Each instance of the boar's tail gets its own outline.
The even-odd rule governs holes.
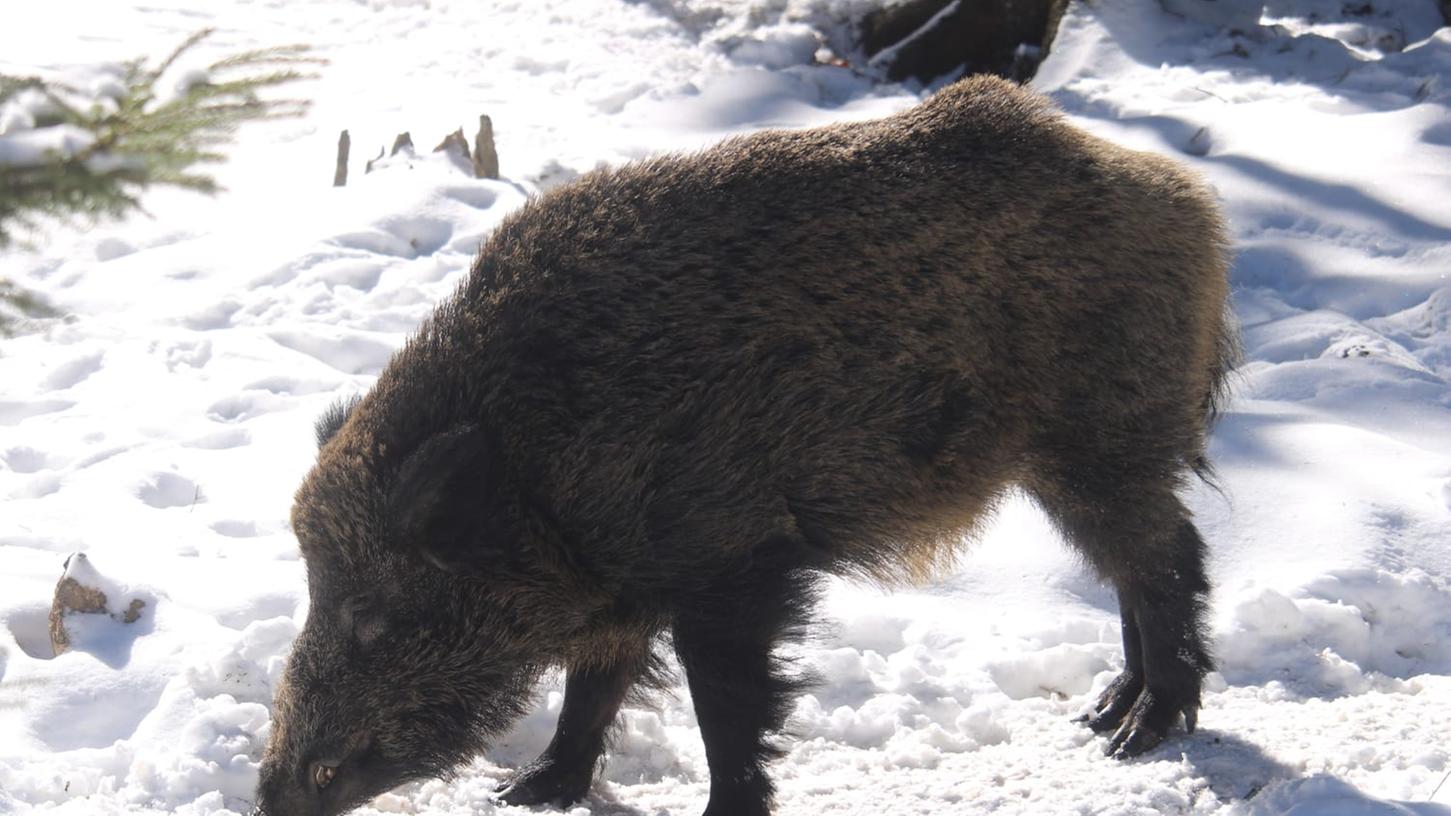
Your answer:
[[[1211,366],[1208,392],[1205,396],[1204,405],[1205,418],[1204,427],[1205,437],[1212,430],[1228,399],[1231,385],[1231,373],[1242,363],[1242,350],[1235,327],[1237,323],[1230,306],[1227,302],[1223,308],[1215,339],[1215,351]],[[1218,490],[1213,467],[1202,448],[1189,465],[1196,476],[1212,487]]]

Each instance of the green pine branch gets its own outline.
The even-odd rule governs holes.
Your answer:
[[[264,94],[295,81],[315,76],[311,70],[324,63],[301,44],[244,51],[207,64],[204,78],[167,99],[157,87],[160,79],[179,59],[214,32],[208,28],[191,35],[153,67],[140,58],[121,64],[119,93],[106,100],[88,99],[73,87],[32,77],[0,76],[0,105],[26,90],[44,94],[50,108],[37,114],[36,128],[69,124],[91,135],[92,143],[68,156],[53,151],[43,163],[32,165],[0,165],[0,248],[10,244],[17,229],[35,229],[44,218],[97,220],[120,217],[140,209],[140,196],[149,186],[166,185],[212,194],[221,188],[202,168],[225,160],[222,149],[242,123],[301,116],[309,102],[292,98],[273,98]]]

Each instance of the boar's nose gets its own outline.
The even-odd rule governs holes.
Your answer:
[[[296,774],[290,774],[278,764],[264,764],[261,770],[254,809],[251,816],[318,816],[322,811],[322,806],[311,768],[305,779]]]

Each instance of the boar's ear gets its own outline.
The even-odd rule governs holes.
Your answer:
[[[319,450],[336,435],[361,400],[360,396],[354,395],[349,397],[340,398],[330,405],[328,409],[319,417],[314,426],[317,443]]]
[[[414,551],[438,567],[452,571],[475,572],[497,556],[500,542],[489,540],[493,502],[489,499],[501,488],[496,447],[487,433],[470,424],[432,436],[407,458],[400,467],[387,493],[387,508],[395,542],[401,549]]]

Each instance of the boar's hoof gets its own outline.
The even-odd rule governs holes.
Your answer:
[[[498,788],[499,799],[506,805],[517,806],[547,804],[566,806],[586,797],[593,775],[594,763],[583,763],[581,767],[572,767],[562,762],[541,757],[518,771]]]
[[[1101,733],[1117,729],[1138,698],[1143,688],[1143,680],[1139,674],[1125,671],[1112,681],[1099,697],[1092,712],[1075,718],[1075,722],[1086,723],[1093,731]]]
[[[1107,755],[1120,759],[1136,757],[1152,749],[1162,742],[1169,730],[1182,714],[1186,724],[1186,731],[1193,732],[1197,716],[1198,702],[1185,703],[1176,701],[1172,695],[1161,695],[1146,687],[1139,695],[1104,750]]]

